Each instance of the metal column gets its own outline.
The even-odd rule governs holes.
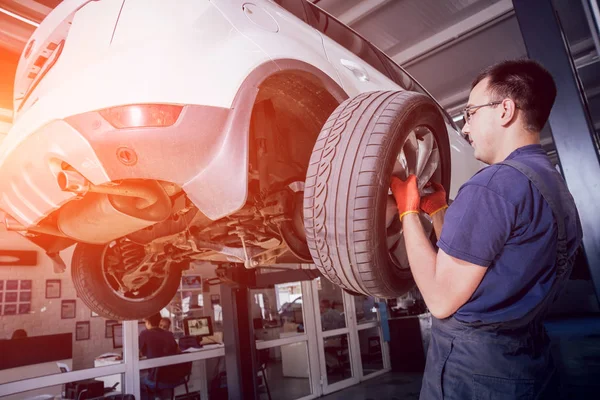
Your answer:
[[[240,284],[231,284],[225,283],[221,284],[221,302],[223,317],[223,339],[225,346],[225,353],[227,380],[228,398],[237,400],[250,399],[257,399],[257,384],[256,351],[251,312],[251,300],[249,287],[254,285],[254,270],[249,271],[241,267],[235,270],[235,282],[244,282]]]
[[[585,253],[596,292],[597,297],[600,297],[600,166],[598,152],[594,140],[591,120],[568,48],[551,0],[513,0],[515,12],[529,57],[541,63],[553,76],[556,82],[558,92],[555,104],[549,119],[549,123],[563,174],[578,208],[583,228]]]

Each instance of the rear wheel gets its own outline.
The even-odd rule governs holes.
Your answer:
[[[410,174],[416,174],[421,192],[430,179],[441,183],[448,189],[450,177],[450,158],[447,133],[443,117],[434,101],[427,96],[412,92],[374,92],[362,94],[341,104],[330,117],[321,132],[313,150],[305,184],[304,217],[308,245],[315,264],[327,278],[347,291],[388,298],[402,295],[414,286],[404,243],[402,227],[389,186],[392,174],[404,179]],[[427,215],[420,215],[424,226],[429,233],[433,230]]]
[[[105,245],[77,244],[73,255],[71,269],[72,279],[78,295],[91,310],[108,319],[125,320],[136,320],[144,318],[158,312],[172,300],[180,284],[182,270],[181,265],[160,263],[148,263],[143,247],[128,241],[116,241]],[[130,273],[135,270],[135,274]]]

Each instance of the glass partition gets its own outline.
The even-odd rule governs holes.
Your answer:
[[[346,322],[342,290],[338,286],[334,285],[328,280],[324,278],[317,278],[318,300],[322,331],[326,331],[344,328],[346,327]]]
[[[327,377],[327,382],[329,385],[352,377],[352,373],[349,343],[347,334],[332,336],[323,339],[324,345],[324,352]]]
[[[76,399],[78,394],[85,389],[77,390],[77,382],[70,382],[68,383],[48,386],[0,397],[3,400],[58,400],[66,398]],[[118,395],[123,393],[123,374],[117,374],[115,375],[98,377],[86,381],[98,381],[103,382],[103,385],[90,386],[96,391],[91,393],[94,397],[114,395]],[[81,396],[83,399],[88,397]]]
[[[382,370],[384,366],[382,348],[382,343],[380,335],[380,330],[377,326],[372,328],[365,329],[358,331],[360,350],[361,360],[362,362],[363,376],[366,376],[372,373]]]
[[[28,262],[4,262],[0,274],[0,384],[24,379],[62,373],[61,371],[77,371],[104,365],[108,358],[113,365],[122,363],[122,347],[113,342],[112,328],[118,321],[108,320],[93,313],[89,309],[77,295],[71,280],[69,267],[64,273],[54,273],[52,261],[35,246],[19,235],[11,233],[1,233],[0,244],[3,248],[9,247],[22,251],[23,256],[20,260],[32,260]],[[70,260],[72,248],[61,253],[63,259]]]
[[[274,399],[281,400],[292,400],[304,397],[311,394],[308,350],[306,341],[303,341],[267,349],[257,350],[257,366],[258,370],[257,374],[258,392],[260,400]]]
[[[356,321],[357,324],[360,324],[371,321],[377,321],[377,308],[375,298],[371,297],[363,296],[354,296],[354,302]]]
[[[304,334],[304,323],[303,294],[300,282],[289,283],[274,285],[272,288],[251,290],[251,309],[256,340],[263,341],[281,339]]]
[[[188,361],[174,360],[170,363],[151,368],[140,369],[140,387],[142,399],[158,397],[168,399],[186,395],[195,395],[205,399],[207,395],[211,398],[219,399],[219,390],[222,384],[220,381],[225,369],[224,357]]]

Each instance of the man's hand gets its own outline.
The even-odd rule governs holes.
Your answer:
[[[420,209],[420,197],[417,185],[417,179],[415,175],[410,175],[405,182],[396,177],[392,177],[391,184],[391,189],[397,204],[400,220],[407,214],[415,213],[418,214]]]
[[[429,182],[426,186],[426,188],[433,187],[434,191],[433,193],[426,195],[421,198],[420,204],[420,208],[425,212],[431,216],[449,207],[446,200],[446,192],[443,186],[437,183],[433,182]]]

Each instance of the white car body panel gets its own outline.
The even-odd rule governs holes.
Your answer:
[[[452,166],[451,171],[451,178],[450,189],[448,194],[450,199],[454,200],[462,184],[468,181],[475,173],[486,165],[474,158],[474,151],[470,144],[462,137],[460,133],[447,123],[445,124],[449,135],[449,139],[451,159]]]
[[[0,208],[8,212],[26,227],[34,225],[59,206],[73,198],[73,194],[58,191],[52,161],[57,158],[76,166],[83,175],[94,184],[103,184],[111,180],[89,143],[62,120],[69,117],[119,105],[153,103],[209,106],[231,109],[245,79],[260,66],[273,61],[276,65],[284,60],[298,60],[313,66],[340,85],[349,96],[376,90],[403,90],[399,86],[353,53],[270,1],[257,0],[243,8],[244,2],[225,0],[104,0],[100,1],[66,0],[53,11],[33,34],[34,44],[30,59],[20,61],[16,77],[17,92],[26,90],[25,79],[40,44],[64,27],[65,17],[73,20],[60,57],[32,94],[16,117],[14,126],[0,146]],[[242,207],[247,195],[230,193],[216,172],[225,161],[220,159],[188,181],[180,182],[194,203],[212,219],[218,219]],[[452,161],[451,198],[455,196],[460,185],[483,165],[473,158],[473,150],[454,128],[448,125]],[[203,197],[202,188],[208,186],[221,190],[215,196],[230,200],[206,212],[212,199]],[[247,171],[248,157],[241,154],[236,160],[241,171]],[[21,159],[27,154],[35,155],[36,161],[28,164]],[[238,184],[247,186],[247,178],[239,178]],[[224,140],[221,152],[230,152]],[[245,140],[247,133],[240,133],[239,140]]]
[[[289,59],[300,60],[316,67],[325,73],[334,80],[340,82],[335,69],[328,60],[324,50],[319,32],[271,2],[264,0],[260,0],[246,4],[253,5],[253,13],[266,13],[277,23],[278,28],[276,32],[258,25],[249,18],[242,6],[243,2],[234,2],[226,0],[211,0],[221,10],[238,32],[252,41],[255,45],[263,50],[273,61]]]

